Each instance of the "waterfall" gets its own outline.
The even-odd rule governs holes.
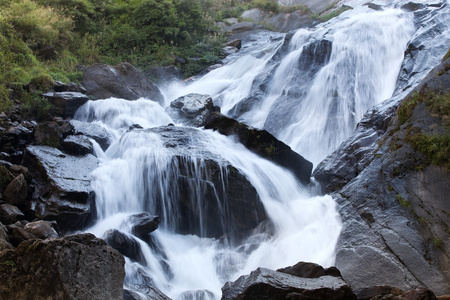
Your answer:
[[[311,261],[327,267],[334,264],[334,249],[342,226],[334,200],[328,195],[320,196],[315,191],[314,181],[307,187],[300,184],[290,172],[250,151],[234,139],[209,130],[172,125],[177,123],[156,103],[147,99],[132,101],[112,98],[88,102],[79,109],[75,117],[78,121],[94,123],[109,132],[112,143],[106,151],[95,146],[96,155],[101,161],[100,167],[94,171],[92,184],[96,197],[98,221],[89,231],[102,238],[113,228],[134,242],[141,255],[137,258],[126,257],[125,287],[143,295],[156,292],[153,286],[173,299],[220,299],[223,284],[259,267],[275,269],[292,265],[300,261]],[[302,29],[286,34],[263,31],[256,33],[244,43],[241,51],[224,59],[224,65],[186,83],[167,83],[162,90],[166,107],[177,97],[192,93],[209,94],[224,113],[252,126],[269,131],[315,164],[329,154],[352,132],[364,113],[373,106],[391,97],[394,92],[407,43],[415,32],[414,13],[388,7],[380,11],[373,10],[358,0],[353,0],[354,9],[314,28]],[[135,236],[129,217],[142,212],[158,215],[161,221],[158,229],[145,238]]]

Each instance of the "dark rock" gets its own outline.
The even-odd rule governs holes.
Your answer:
[[[410,290],[401,295],[401,297],[407,300],[436,300],[438,299],[434,293],[431,290],[423,288],[422,289]]]
[[[370,8],[377,11],[382,11],[383,9],[381,5],[379,5],[372,3],[367,3],[366,5]]]
[[[16,223],[8,225],[7,226],[8,229],[10,233],[11,238],[10,240],[13,246],[17,246],[24,241],[33,239],[37,238],[32,234],[28,232],[24,229],[24,225],[20,222],[16,222]]]
[[[40,145],[48,146],[56,148],[61,148],[60,143],[63,136],[59,128],[59,125],[55,122],[44,122],[39,124],[36,128],[35,135],[35,144]]]
[[[306,184],[309,183],[312,169],[312,163],[308,161],[294,151],[287,145],[277,139],[267,131],[255,129],[248,126],[233,119],[227,117],[219,113],[215,113],[205,122],[205,128],[216,130],[227,136],[235,135],[242,144],[252,151],[263,157],[272,161],[277,164],[290,170],[301,182]]]
[[[13,180],[12,180],[6,188],[3,194],[5,202],[16,206],[21,207],[23,206],[28,197],[28,194],[27,183],[25,179],[24,175],[20,174]]]
[[[146,242],[148,240],[148,236],[151,232],[155,231],[158,227],[160,222],[160,218],[149,213],[145,212],[145,213],[136,214],[129,217],[128,221],[132,226],[132,233]]]
[[[298,64],[298,69],[302,71],[314,72],[315,73],[324,65],[328,62],[331,56],[332,50],[332,42],[328,40],[323,39],[318,41],[313,42],[303,47],[302,51],[302,55],[300,57]]]
[[[425,4],[420,3],[408,2],[408,3],[401,6],[401,10],[402,9],[409,12],[414,11],[418,11],[416,10],[423,9],[425,6]]]
[[[70,135],[63,140],[62,145],[63,150],[68,153],[74,155],[80,155],[93,154],[93,145],[89,138],[87,136],[81,135]]]
[[[9,171],[15,176],[19,176],[21,174],[26,178],[24,179],[29,179],[29,172],[28,168],[25,167],[21,165],[12,165],[9,167]]]
[[[42,239],[51,238],[55,238],[59,237],[59,235],[50,223],[46,221],[40,220],[39,221],[31,222],[26,224],[23,228],[25,231],[31,234],[36,238]]]
[[[355,291],[355,295],[356,295],[358,300],[369,300],[374,298],[375,297],[379,297],[374,299],[378,299],[383,296],[388,295],[392,295],[399,296],[403,294],[402,290],[398,288],[389,286],[371,286],[373,287],[368,287],[360,289]]]
[[[146,264],[145,259],[142,254],[140,245],[133,237],[126,234],[118,230],[110,230],[105,233],[105,240],[108,245],[114,249],[118,251],[123,255],[129,258],[134,261],[138,262],[144,265]]]
[[[233,54],[237,52],[238,52],[238,48],[230,46],[225,46],[227,47],[222,48],[222,53],[226,56]]]
[[[55,92],[59,93],[64,92],[75,92],[79,93],[86,94],[87,91],[86,90],[82,85],[71,82],[70,82],[66,84],[62,83],[63,82],[56,81],[54,87]]]
[[[73,117],[77,109],[87,102],[90,99],[85,95],[78,92],[50,92],[43,95],[52,105],[52,113],[58,116],[65,118],[69,117]]]
[[[28,146],[24,163],[30,170],[36,182],[36,190],[28,208],[31,213],[47,220],[55,220],[62,231],[77,230],[83,228],[96,218],[96,214],[94,196],[90,183],[91,173],[98,165],[98,159],[92,155],[78,156],[72,156],[63,153],[57,149],[45,146]]]
[[[300,262],[296,264],[296,265],[276,270],[280,272],[284,273],[303,278],[318,278],[322,276],[327,276],[342,277],[338,269],[334,267],[332,267],[325,269],[321,266],[317,264],[308,262]]]
[[[0,299],[30,299],[30,295],[35,299],[119,299],[123,300],[124,259],[117,251],[107,246],[103,240],[96,238],[91,234],[82,234],[59,239],[33,240],[22,242],[15,251],[9,250],[0,252]]]
[[[194,126],[199,127],[204,126],[206,121],[213,112],[221,111],[219,107],[213,105],[212,99],[209,95],[193,94],[188,94],[188,95],[180,97],[175,100],[171,102],[170,107],[166,107],[166,112],[176,121],[188,126]]]
[[[0,221],[4,224],[11,224],[17,222],[18,220],[22,220],[25,219],[25,215],[16,206],[9,204],[1,204],[0,207]]]
[[[13,176],[9,170],[10,163],[5,161],[3,164],[3,161],[0,161],[1,162],[0,169],[0,192],[3,192],[5,189],[15,177]]]
[[[130,64],[128,63],[122,63],[114,67],[103,64],[97,64],[87,67],[81,67],[83,75],[82,85],[87,89],[87,94],[97,99],[103,99],[113,97],[121,98],[129,100],[135,100],[141,98],[148,98],[162,104],[164,99],[158,88],[143,74]]]
[[[182,70],[181,69],[174,66],[162,66],[164,67],[151,68],[145,71],[144,70],[144,75],[148,77],[158,83],[161,83],[173,81],[181,81],[183,78]]]
[[[228,41],[226,44],[226,46],[234,47],[239,50],[240,48],[241,50],[242,45],[242,41],[239,39],[233,39],[235,40]]]
[[[231,299],[325,299],[357,299],[350,287],[340,278],[329,276],[324,276],[317,278],[302,278],[279,272],[263,268],[259,268],[248,275],[242,276],[233,283],[227,282],[222,289],[222,300]]]
[[[205,290],[194,290],[192,291],[188,291],[184,292],[180,295],[180,299],[189,300],[212,300],[216,299],[214,295],[211,291]]]
[[[0,252],[3,250],[8,249],[12,249],[14,248],[10,243],[8,232],[7,228],[0,222]]]
[[[104,151],[108,148],[111,143],[111,137],[108,133],[105,128],[101,127],[100,125],[89,123],[83,122],[76,120],[71,120],[70,123],[74,128],[75,133],[84,135],[96,141]]]

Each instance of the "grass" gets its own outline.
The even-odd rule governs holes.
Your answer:
[[[411,208],[411,203],[407,200],[403,198],[400,194],[396,194],[395,199],[396,197],[396,199],[402,207],[407,208]]]
[[[416,134],[409,135],[406,139],[412,146],[416,151],[420,151],[422,153],[427,157],[428,163],[439,166],[443,166],[450,169],[450,134],[447,133],[442,135],[430,135],[422,133],[414,133]]]

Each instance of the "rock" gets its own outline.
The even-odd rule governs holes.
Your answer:
[[[24,179],[29,179],[29,172],[28,168],[25,167],[21,165],[12,165],[9,167],[9,171],[15,176],[19,176],[21,174],[26,178]]]
[[[93,145],[89,138],[87,136],[81,135],[70,135],[63,140],[62,145],[63,150],[68,153],[74,155],[80,155],[93,154],[94,150],[93,149]]]
[[[71,120],[70,123],[74,128],[75,133],[84,135],[96,141],[104,151],[108,148],[111,143],[111,137],[105,128],[101,127],[101,126],[96,124],[83,122],[76,120]]]
[[[2,250],[9,249],[13,249],[13,247],[9,242],[9,238],[7,229],[0,221],[0,253]]]
[[[205,125],[205,122],[212,113],[215,112],[220,111],[219,107],[213,105],[212,99],[209,95],[193,94],[188,94],[188,95],[180,97],[175,100],[171,102],[170,107],[166,107],[166,111],[172,118],[172,119],[183,124],[183,125],[190,126],[201,127]]]
[[[412,290],[408,291],[401,295],[401,297],[407,300],[436,300],[438,299],[434,293],[431,290],[422,288],[423,289]]]
[[[317,264],[308,262],[300,262],[293,266],[280,269],[278,269],[277,272],[280,272],[303,278],[318,278],[322,276],[327,276],[342,277],[338,269],[334,267],[332,267],[325,269],[321,266]]]
[[[222,48],[222,53],[226,56],[233,54],[239,51],[238,50],[236,47],[229,46],[225,46],[227,47]]]
[[[24,230],[24,224],[18,221],[19,222],[17,222],[13,224],[7,225],[7,227],[10,233],[11,237],[10,241],[11,241],[12,245],[16,247],[22,242],[28,240],[35,239],[36,237],[32,234]],[[26,223],[26,220],[22,222]]]
[[[118,230],[108,230],[105,234],[105,240],[108,245],[114,249],[118,251],[123,255],[129,258],[134,261],[138,262],[143,265],[147,264],[146,263],[145,259],[142,254],[140,245],[133,237],[126,234]]]
[[[318,278],[302,278],[279,272],[263,268],[259,268],[248,275],[242,276],[232,283],[228,281],[222,288],[222,300],[231,299],[328,299],[357,299],[350,287],[340,278],[329,276],[322,276]]]
[[[284,5],[303,5],[307,7],[311,10],[312,13],[318,13],[323,11],[329,7],[331,5],[335,3],[335,1],[331,0],[318,1],[314,0],[281,0],[280,3]]]
[[[13,176],[9,170],[9,167],[11,164],[7,162],[0,161],[0,192],[3,192],[5,189],[15,177]]]
[[[24,230],[29,233],[33,235],[36,238],[42,239],[51,238],[55,238],[59,237],[59,235],[50,223],[46,221],[41,220],[37,221],[28,223],[24,226]]]
[[[144,70],[144,75],[151,79],[152,80],[158,83],[161,83],[175,81],[181,81],[183,78],[182,70],[181,69],[174,66],[162,66],[164,67],[151,68],[145,71]]]
[[[57,149],[45,146],[28,146],[24,163],[30,170],[36,182],[36,188],[35,195],[31,201],[28,208],[31,213],[38,216],[42,219],[51,220],[55,220],[62,232],[84,228],[96,218],[96,212],[94,194],[90,185],[91,173],[98,165],[98,159],[92,155],[78,156],[73,156],[63,153]]]
[[[129,100],[136,100],[140,98],[148,98],[163,105],[164,99],[158,88],[143,74],[130,64],[128,63],[122,63],[114,67],[98,63],[91,66],[79,68],[83,73],[82,85],[86,88],[87,94],[97,99],[103,99],[112,97],[121,98]]]
[[[0,221],[4,224],[11,224],[17,222],[18,220],[22,220],[25,219],[25,216],[20,209],[13,205],[9,204],[1,204],[0,207]]]
[[[148,235],[154,231],[158,228],[160,222],[160,218],[149,213],[146,212],[142,213],[133,215],[128,218],[128,222],[133,226],[131,230],[134,235],[140,238],[145,241],[149,240],[148,239]]]
[[[118,299],[123,300],[124,258],[115,250],[106,245],[104,241],[90,234],[80,234],[59,239],[33,240],[22,242],[15,251],[9,250],[0,252],[0,299],[30,299],[30,294],[35,299]]]
[[[54,87],[55,92],[59,93],[64,92],[75,92],[79,93],[86,94],[87,91],[86,90],[81,84],[77,84],[72,82],[65,84],[59,81],[56,81]]]
[[[28,194],[27,183],[23,174],[21,174],[14,178],[9,184],[6,188],[3,194],[5,202],[19,207],[22,207],[25,203],[28,197]]]
[[[312,163],[308,161],[294,151],[287,145],[277,139],[267,131],[255,129],[248,126],[233,119],[227,117],[219,113],[215,113],[205,122],[205,128],[216,130],[227,136],[235,135],[239,141],[250,150],[263,157],[272,161],[277,164],[290,170],[301,182],[305,184],[309,183],[312,169]]]
[[[65,118],[69,117],[73,117],[77,109],[87,102],[89,99],[87,96],[79,92],[48,92],[43,95],[53,106],[51,112],[57,116]]]
[[[380,299],[380,297],[385,297],[386,295],[390,295],[399,296],[403,294],[402,290],[398,288],[389,286],[371,286],[373,287],[368,287],[360,289],[355,291],[355,295],[356,295],[358,300],[367,300],[374,299],[375,296],[376,298],[375,299]]]
[[[242,42],[241,39],[233,39],[235,40],[228,41],[226,44],[226,46],[233,47],[239,50],[239,48],[240,50],[242,46]]]
[[[143,300],[142,295],[145,295],[146,299],[147,300],[171,300],[170,298],[157,289],[151,286],[145,285],[147,286],[141,285],[133,285],[129,288],[135,288],[139,293],[139,294],[136,292],[132,290],[126,289],[124,289],[124,300]]]
[[[52,147],[57,148],[61,148],[60,143],[63,136],[59,128],[59,125],[55,122],[44,122],[39,124],[36,128],[35,134],[35,143],[38,145],[43,145]]]

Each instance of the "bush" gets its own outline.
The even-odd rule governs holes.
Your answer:
[[[46,99],[36,94],[30,94],[25,92],[22,97],[22,102],[20,108],[22,115],[26,118],[35,120],[40,121],[48,119],[50,110],[52,106]]]
[[[4,86],[5,85],[0,85],[0,112],[7,112],[11,109],[13,105],[12,101],[9,98],[9,89]]]

